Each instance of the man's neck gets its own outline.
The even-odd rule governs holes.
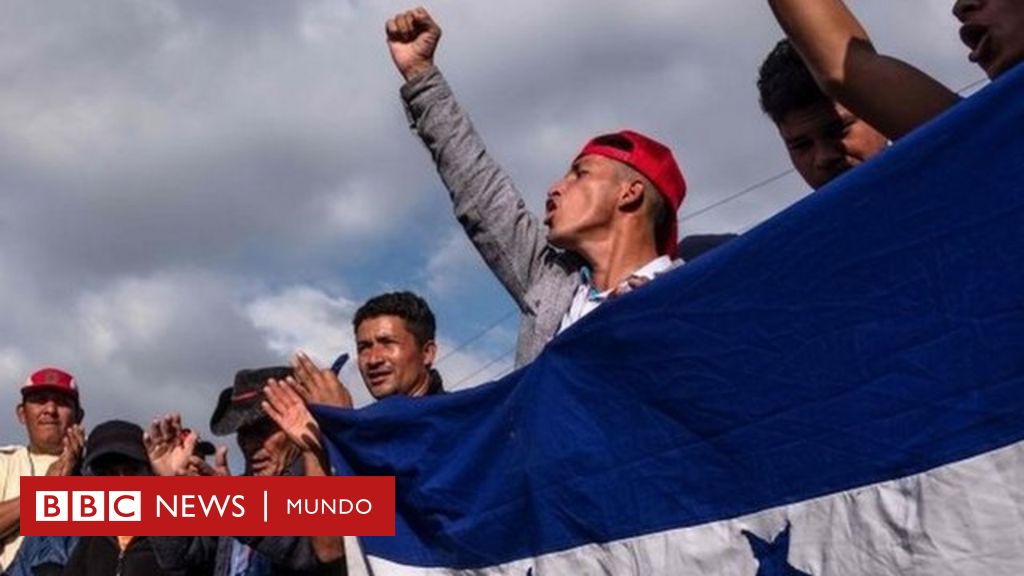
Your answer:
[[[28,447],[28,452],[33,455],[59,456],[61,451],[61,446],[53,447],[43,447],[30,443]]]
[[[613,289],[639,269],[659,256],[653,243],[645,239],[619,240],[614,239],[601,245],[591,247],[581,254],[591,268],[591,280],[595,289],[601,293]]]
[[[420,380],[410,391],[407,395],[409,397],[420,397],[425,396],[429,393],[431,381],[429,371],[427,371]]]

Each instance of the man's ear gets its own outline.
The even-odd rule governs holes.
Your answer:
[[[428,368],[432,367],[435,360],[437,348],[436,342],[433,340],[428,340],[423,346],[422,351],[424,355],[424,363]]]
[[[16,405],[16,413],[18,420],[21,425],[25,425],[26,421],[25,420],[25,413],[24,404],[23,402]]]
[[[620,194],[620,200],[619,204],[622,209],[629,211],[634,211],[639,209],[643,204],[646,187],[642,181],[638,180],[632,180],[625,186]]]

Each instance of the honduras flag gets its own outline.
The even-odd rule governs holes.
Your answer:
[[[771,576],[785,575],[1024,575],[1024,97],[1024,66],[1019,68],[866,164],[717,251],[601,308],[553,340],[536,362],[497,382],[441,397],[389,400],[358,411],[318,410],[333,464],[340,473],[397,476],[397,536],[359,539],[366,565],[373,574],[575,575],[580,574]]]

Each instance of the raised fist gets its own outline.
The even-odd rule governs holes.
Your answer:
[[[388,46],[393,60],[399,71],[407,81],[429,70],[433,65],[434,54],[442,33],[441,29],[424,8],[420,7],[398,14],[386,22],[386,34]]]

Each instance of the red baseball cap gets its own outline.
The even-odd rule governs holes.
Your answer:
[[[618,132],[597,136],[587,143],[577,157],[593,154],[603,156],[626,164],[647,178],[670,205],[669,220],[660,232],[657,241],[659,254],[675,257],[678,241],[678,224],[677,213],[686,195],[686,183],[684,177],[669,148],[647,136],[631,130],[625,130]]]
[[[58,368],[47,367],[36,371],[30,375],[21,389],[23,396],[28,393],[35,390],[47,390],[62,393],[72,398],[77,402],[79,398],[78,388],[74,377],[70,374]]]

